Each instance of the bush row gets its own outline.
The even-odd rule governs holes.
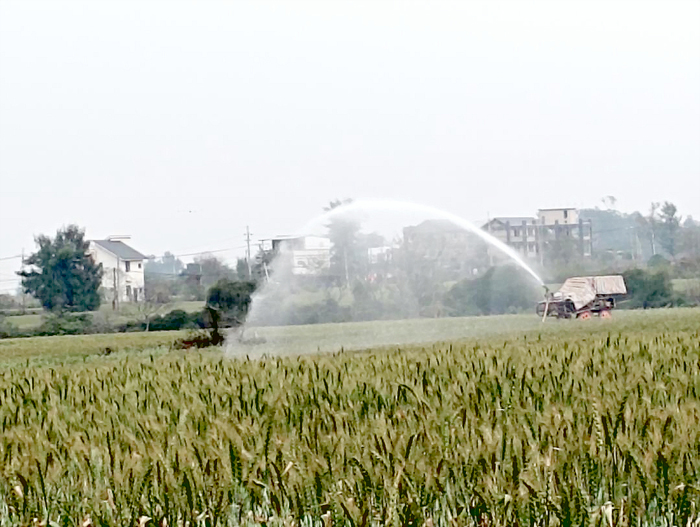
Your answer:
[[[131,321],[122,324],[112,325],[96,319],[89,313],[69,313],[49,314],[45,316],[40,326],[32,328],[18,328],[0,319],[0,338],[10,338],[44,336],[130,332],[151,331],[167,331],[187,329],[202,329],[211,327],[209,316],[206,310],[191,312],[176,309],[165,314],[152,317],[148,322],[142,321]]]

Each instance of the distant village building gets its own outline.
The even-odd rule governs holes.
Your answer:
[[[539,242],[539,229],[537,223],[537,219],[533,217],[495,217],[481,227],[499,240],[514,249],[519,253],[527,257],[534,258],[540,253]],[[490,256],[493,256],[495,251],[501,251],[489,249]]]
[[[272,252],[275,259],[281,259],[276,265],[289,266],[293,275],[319,275],[329,271],[331,262],[331,242],[329,238],[316,236],[279,236],[271,239],[261,240],[261,247],[263,251]]]
[[[482,228],[526,258],[538,260],[542,263],[547,248],[559,242],[569,241],[579,255],[583,257],[590,257],[592,253],[592,225],[590,221],[585,222],[580,218],[578,210],[574,208],[547,208],[538,210],[537,217],[497,217],[488,221]],[[503,256],[497,249],[489,248],[489,255],[491,259]]]
[[[548,226],[561,225],[577,225],[579,222],[579,214],[577,209],[573,208],[550,208],[546,209],[538,209],[538,214],[537,216],[539,224]]]
[[[112,237],[105,240],[91,240],[89,246],[89,254],[95,262],[103,266],[102,288],[105,292],[108,301],[112,301],[115,307],[124,302],[142,302],[145,298],[144,261],[146,257],[122,241],[128,237]]]

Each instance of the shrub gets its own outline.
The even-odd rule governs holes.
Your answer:
[[[233,281],[225,278],[220,280],[208,290],[206,303],[207,307],[215,309],[220,313],[222,326],[237,326],[243,324],[251,304],[251,296],[255,290],[255,283],[246,281]]]
[[[56,335],[74,335],[95,333],[96,329],[93,324],[93,320],[92,315],[86,313],[76,314],[66,312],[57,314],[51,313],[46,316],[41,326],[34,331],[35,335],[43,336]]]
[[[622,306],[632,309],[639,308],[643,309],[679,305],[683,303],[682,295],[674,294],[671,280],[667,270],[648,271],[641,269],[633,269],[623,273],[628,293],[628,299]]]
[[[200,324],[200,313],[189,313],[180,309],[176,309],[167,313],[151,318],[149,326],[149,331],[168,331],[186,329],[193,329],[197,327],[202,327]],[[145,329],[145,324],[142,323],[143,329]]]
[[[511,266],[493,267],[480,277],[473,279],[466,279],[455,284],[445,296],[444,303],[449,313],[453,316],[463,316],[479,314],[487,315],[494,314],[514,313],[526,309],[531,309],[539,296],[536,288],[528,277],[518,268]]]

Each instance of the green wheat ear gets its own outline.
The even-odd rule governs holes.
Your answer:
[[[289,525],[381,525],[603,525],[612,518],[613,525],[697,525],[699,457],[698,396],[697,311],[673,320],[656,313],[633,331],[559,326],[539,330],[539,338],[483,339],[478,343],[443,344],[315,358],[232,361],[206,353],[188,356],[147,353],[104,357],[48,366],[24,360],[0,371],[0,524],[7,525],[109,525]]]

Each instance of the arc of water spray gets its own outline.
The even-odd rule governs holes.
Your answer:
[[[327,222],[335,217],[346,213],[358,211],[393,211],[418,213],[447,220],[472,233],[499,250],[510,258],[540,284],[544,286],[543,281],[522,259],[515,250],[485,231],[479,228],[469,221],[457,215],[433,207],[402,201],[390,200],[360,199],[337,207],[314,218],[294,233],[299,236],[307,235],[320,226],[325,227]],[[256,304],[256,298],[263,293],[264,289],[255,293],[252,303],[253,309]],[[238,338],[242,339],[245,329],[244,325]]]
[[[462,217],[430,206],[395,200],[360,199],[337,207],[318,216],[312,220],[299,232],[303,233],[307,232],[320,223],[330,220],[335,216],[350,212],[362,210],[374,210],[389,211],[396,210],[417,212],[447,220],[469,231],[496,248],[516,262],[519,266],[535,279],[539,285],[544,285],[542,279],[526,264],[515,250],[487,232]]]

